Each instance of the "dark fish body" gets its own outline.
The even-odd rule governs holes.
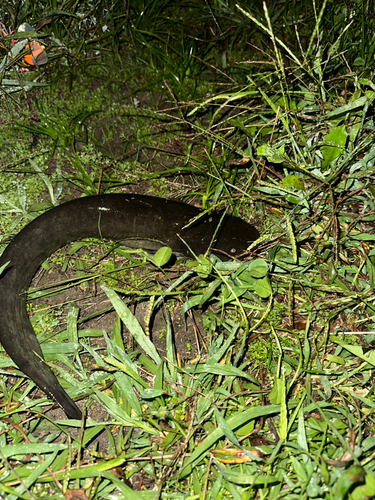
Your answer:
[[[199,218],[190,224],[201,212],[198,208],[181,202],[142,195],[109,194],[76,199],[51,209],[35,219],[16,235],[0,257],[0,267],[9,262],[0,277],[0,341],[8,354],[20,369],[41,389],[61,406],[69,418],[81,419],[81,411],[66,393],[49,367],[43,360],[41,349],[33,330],[26,311],[26,292],[34,275],[41,263],[55,251],[70,242],[84,238],[105,238],[116,240],[133,239],[144,248],[156,248],[168,244],[177,255],[189,255],[186,245],[197,255],[205,253],[210,246],[227,254],[235,256],[244,252],[249,244],[260,236],[258,231],[251,225],[236,217],[216,213]],[[215,240],[211,246],[211,241],[215,234]]]

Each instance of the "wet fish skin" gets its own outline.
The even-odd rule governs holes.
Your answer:
[[[236,217],[215,213],[195,220],[202,211],[196,207],[177,201],[143,195],[123,194],[106,194],[76,199],[62,204],[49,210],[35,219],[19,232],[5,250],[0,258],[0,267],[8,263],[0,277],[0,341],[6,351],[22,372],[26,374],[38,387],[59,404],[69,418],[81,419],[81,411],[60,385],[55,375],[43,359],[42,352],[28,317],[26,309],[26,293],[33,277],[42,262],[54,252],[68,243],[83,238],[106,238],[114,240],[134,239],[142,242],[142,248],[155,248],[165,245],[170,246],[175,254],[189,256],[186,244],[197,255],[204,253],[209,248],[214,234],[216,238],[212,247],[234,257],[244,252],[250,243],[259,237],[259,233],[255,227]]]

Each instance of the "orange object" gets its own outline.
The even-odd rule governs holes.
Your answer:
[[[241,450],[237,449],[223,448],[225,449],[219,449],[211,450],[211,452],[216,459],[221,463],[234,464],[240,464],[250,462],[253,460]],[[263,458],[261,452],[256,449],[248,449],[247,451],[251,454],[258,458]]]
[[[33,39],[29,43],[25,45],[25,53],[22,59],[24,66],[20,68],[20,72],[28,72],[48,62],[48,57],[44,47],[38,40]],[[21,32],[29,32],[35,34],[35,30],[26,22],[20,25],[16,33]],[[0,37],[6,37],[14,33],[14,31],[7,32],[7,30],[4,25],[0,22]],[[17,39],[11,39],[11,45],[14,46],[18,41]],[[0,42],[0,49],[8,50],[4,44]]]
[[[33,66],[39,66],[47,63],[48,57],[45,51],[43,46],[37,41],[32,41],[24,47],[31,52],[24,55],[23,61],[26,65]]]

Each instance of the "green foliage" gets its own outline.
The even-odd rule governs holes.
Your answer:
[[[161,247],[155,254],[153,260],[155,264],[159,267],[161,267],[167,264],[171,258],[172,256],[172,252],[171,248],[167,247]]]
[[[35,282],[28,295],[44,304],[32,316],[46,361],[53,364],[63,386],[95,420],[80,422],[45,418],[50,401],[19,373],[7,356],[1,356],[0,398],[0,496],[11,498],[67,498],[73,489],[90,499],[120,497],[129,498],[286,499],[305,498],[363,500],[375,496],[372,374],[375,361],[371,348],[375,325],[375,240],[374,53],[374,8],[371,2],[257,2],[168,2],[164,0],[95,3],[55,0],[48,2],[4,2],[0,7],[1,18],[7,30],[29,21],[45,44],[50,62],[37,73],[18,73],[27,40],[20,35],[15,46],[7,35],[1,39],[0,74],[4,108],[0,133],[2,247],[25,223],[68,196],[90,195],[135,185],[160,195],[171,194],[201,205],[206,213],[226,209],[256,223],[262,234],[240,261],[225,261],[208,254],[172,267],[171,250],[164,247],[153,256],[106,243],[98,249],[80,241],[42,265],[46,272],[67,272],[52,288]],[[157,310],[163,307],[163,327],[149,338]],[[115,311],[104,327],[88,322]],[[82,296],[98,306],[96,312],[82,308]],[[193,323],[197,337],[187,337],[184,321]],[[93,401],[104,409],[105,417],[89,408]],[[144,304],[144,321],[133,313]],[[108,157],[97,149],[110,143]],[[166,342],[158,350],[154,344],[159,338]],[[174,321],[180,305],[182,322]]]
[[[343,152],[343,149],[346,143],[347,137],[348,135],[345,129],[345,125],[333,129],[328,133],[324,139],[329,145],[321,147],[321,152],[323,157],[322,166],[323,170],[324,169]]]
[[[33,134],[49,137],[53,140],[54,147],[53,152],[56,147],[66,148],[69,146],[75,147],[77,141],[87,145],[88,142],[88,133],[85,121],[90,117],[99,112],[82,110],[77,113],[71,114],[69,111],[60,109],[56,106],[54,112],[54,117],[44,109],[41,103],[37,107],[39,125],[20,125],[20,129]]]

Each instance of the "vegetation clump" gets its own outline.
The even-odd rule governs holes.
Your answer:
[[[32,320],[45,356],[71,397],[77,399],[85,414],[84,422],[70,421],[16,369],[5,353],[0,360],[0,498],[34,498],[227,499],[337,499],[364,500],[375,496],[373,354],[371,347],[375,337],[375,241],[374,8],[371,2],[242,2],[193,0],[187,3],[162,0],[90,3],[65,1],[2,3],[0,36],[1,142],[0,241],[3,250],[19,230],[45,210],[71,198],[109,192],[137,192],[178,198],[209,210],[228,210],[258,226],[261,236],[238,262],[202,255],[191,261],[173,261],[166,250],[155,256],[111,242],[76,242],[44,263],[29,292]],[[30,64],[31,40],[38,40],[49,59],[44,65]],[[26,21],[34,31],[17,31]]]

